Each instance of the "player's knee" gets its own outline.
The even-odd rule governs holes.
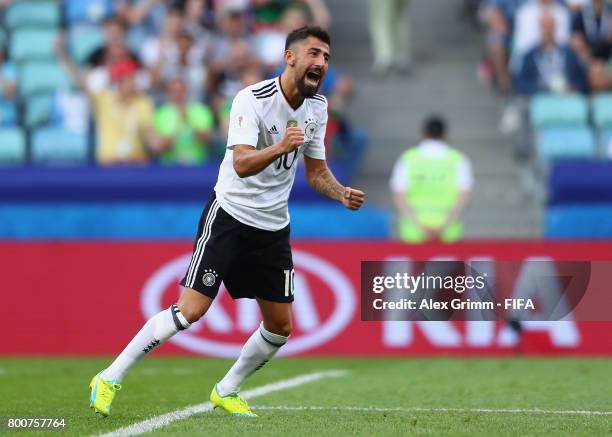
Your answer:
[[[204,312],[202,309],[194,305],[185,304],[180,302],[177,305],[181,313],[190,324],[191,324],[199,320],[203,316]]]
[[[265,324],[265,328],[272,333],[285,337],[289,337],[292,331],[292,325],[291,321],[285,321],[281,322],[274,322]]]
[[[186,287],[184,291],[178,299],[177,306],[183,316],[190,324],[197,321],[206,313],[212,302],[212,298],[208,297],[192,289]]]

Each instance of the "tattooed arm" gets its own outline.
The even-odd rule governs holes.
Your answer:
[[[304,156],[307,180],[313,189],[319,193],[331,199],[339,201],[347,208],[353,210],[359,209],[362,205],[365,199],[365,194],[361,191],[349,187],[345,187],[338,182],[328,167],[326,161],[312,158]]]

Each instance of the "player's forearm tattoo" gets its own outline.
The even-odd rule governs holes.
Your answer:
[[[344,188],[336,179],[329,169],[327,168],[320,170],[309,178],[309,182],[315,191],[334,200],[341,200],[344,194]]]

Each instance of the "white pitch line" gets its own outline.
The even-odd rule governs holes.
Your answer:
[[[173,422],[212,410],[213,406],[211,402],[205,402],[148,419],[116,430],[109,433],[100,435],[99,437],[124,437],[138,435],[155,430],[168,425]],[[274,392],[293,388],[320,380],[328,378],[345,376],[348,372],[343,370],[330,370],[301,375],[241,392],[245,398],[253,398]]]
[[[357,407],[353,406],[341,407],[305,406],[273,406],[260,405],[251,407],[258,410],[283,410],[292,411],[315,410],[346,411],[375,412],[430,412],[435,413],[439,412],[474,413],[503,413],[516,414],[520,413],[535,414],[568,415],[601,415],[605,416],[612,415],[612,411],[571,410],[550,410],[537,408],[529,409],[502,409],[480,408],[428,408],[416,407],[394,408],[372,407]]]

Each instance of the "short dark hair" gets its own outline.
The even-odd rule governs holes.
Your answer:
[[[443,138],[446,134],[447,127],[444,118],[438,115],[430,115],[425,121],[423,127],[423,132],[426,137],[434,139],[439,139]]]
[[[294,43],[308,38],[312,36],[329,45],[331,45],[331,39],[329,33],[324,29],[320,27],[316,26],[304,26],[293,31],[288,35],[286,40],[285,49],[286,51]]]

